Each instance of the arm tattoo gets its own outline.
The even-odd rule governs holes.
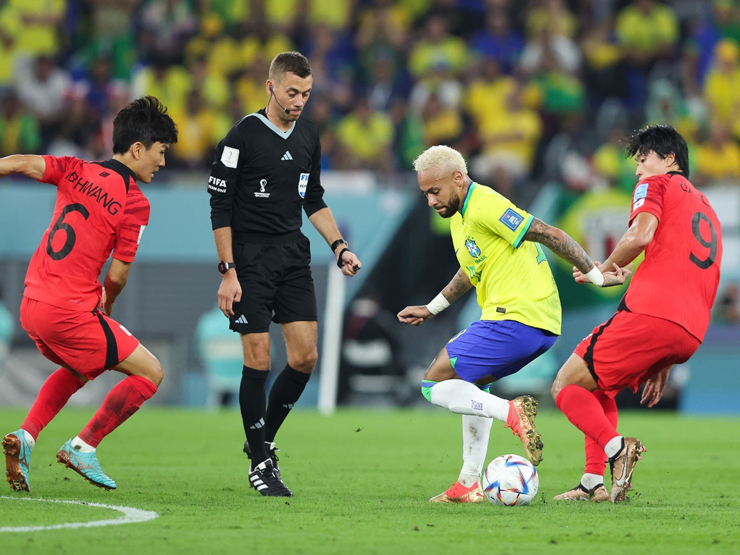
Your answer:
[[[581,246],[562,230],[548,225],[536,218],[535,217],[523,239],[539,243],[546,246],[557,255],[571,263],[580,270],[584,274],[591,270],[594,266],[593,262]]]
[[[462,269],[459,269],[447,286],[443,289],[442,293],[448,302],[452,303],[459,298],[470,289],[472,285],[469,279]]]

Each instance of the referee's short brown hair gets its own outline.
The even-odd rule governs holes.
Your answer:
[[[298,51],[291,51],[278,54],[271,62],[268,75],[268,79],[276,79],[288,72],[296,74],[299,78],[305,78],[312,75],[312,70],[306,57]]]

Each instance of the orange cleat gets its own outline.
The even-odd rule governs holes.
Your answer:
[[[468,487],[463,486],[459,481],[454,484],[446,491],[430,499],[429,502],[448,503],[483,503],[485,499],[484,493],[479,482],[475,482],[472,486]]]
[[[543,447],[543,443],[541,439],[541,435],[537,432],[534,422],[537,412],[537,401],[530,396],[521,396],[509,402],[510,407],[507,422],[504,427],[511,428],[514,435],[518,435],[524,445],[527,457],[532,464],[536,467],[543,459],[542,453]]]

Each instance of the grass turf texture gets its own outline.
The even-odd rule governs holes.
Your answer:
[[[654,412],[623,413],[619,429],[640,438],[649,449],[634,474],[634,488],[627,501],[618,505],[552,501],[552,497],[576,485],[583,468],[582,437],[557,411],[542,411],[537,421],[545,443],[545,459],[540,466],[540,493],[531,506],[514,508],[474,505],[431,504],[427,500],[453,483],[461,464],[461,416],[434,410],[400,412],[344,411],[329,419],[312,412],[294,411],[278,437],[282,475],[296,498],[263,498],[247,486],[247,457],[241,453],[243,434],[238,413],[145,408],[100,445],[99,456],[104,470],[118,482],[118,492],[103,492],[55,462],[55,451],[87,422],[91,411],[65,409],[42,434],[31,461],[31,496],[52,499],[73,499],[157,511],[161,517],[151,522],[96,528],[0,534],[2,553],[39,553],[82,552],[135,554],[164,553],[456,553],[460,552],[523,553],[740,553],[740,419],[698,419]],[[110,510],[0,499],[0,527],[42,525],[117,517]],[[520,442],[494,422],[487,460],[504,453],[523,454]],[[25,411],[1,410],[0,419],[4,433],[17,429]],[[3,484],[0,495],[23,497]]]

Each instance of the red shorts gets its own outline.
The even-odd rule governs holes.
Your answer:
[[[22,326],[34,341],[42,354],[48,359],[63,366],[67,366],[91,380],[106,370],[114,367],[127,358],[139,346],[139,341],[127,330],[115,321],[99,311],[92,312],[68,310],[46,303],[23,297],[20,310],[20,318]]]
[[[606,322],[598,327],[576,347],[574,353],[583,359],[598,385],[608,395],[613,397],[621,390],[628,387],[634,392],[651,377],[670,365],[683,363],[689,359],[702,343],[678,324],[661,318],[620,310]]]

